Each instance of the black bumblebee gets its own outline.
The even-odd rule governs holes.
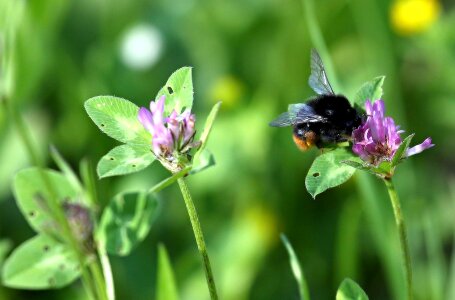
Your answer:
[[[351,106],[348,100],[345,96],[335,94],[328,80],[323,63],[318,53],[313,49],[311,52],[311,74],[309,78],[309,86],[319,95],[305,103],[293,104],[289,105],[288,112],[283,113],[268,125],[275,127],[280,127],[293,126],[293,138],[297,146],[302,150],[306,150],[314,145],[319,148],[323,148],[335,144],[347,141],[351,138],[352,131],[362,124],[362,115],[358,113],[356,109]]]

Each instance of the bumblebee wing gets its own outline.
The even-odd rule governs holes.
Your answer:
[[[283,127],[290,126],[294,125],[298,123],[317,122],[326,122],[326,118],[316,114],[312,107],[306,104],[301,103],[299,104],[293,104],[289,105],[288,112],[285,112],[279,115],[276,119],[269,123],[270,126],[275,127]]]
[[[309,123],[318,122],[326,122],[327,120],[328,119],[315,113],[314,109],[310,106],[306,104],[301,103],[299,104],[292,104],[289,106],[289,110],[290,114],[294,116],[294,124],[297,123],[306,123],[311,122]]]
[[[309,78],[309,85],[317,94],[322,95],[334,95],[334,93],[326,74],[326,72],[321,58],[316,50],[312,48],[311,53],[311,74]]]
[[[284,127],[293,125],[295,122],[294,123],[294,118],[291,116],[289,112],[285,112],[281,114],[280,114],[276,119],[269,123],[269,126],[276,127]]]

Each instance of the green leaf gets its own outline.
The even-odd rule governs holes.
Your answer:
[[[201,144],[199,148],[195,154],[193,160],[192,159],[193,164],[193,168],[190,174],[194,174],[202,171],[214,165],[215,161],[213,154],[206,150],[205,149],[206,143],[219,110],[222,102],[217,102],[213,107],[206,120],[204,128],[199,140]]]
[[[142,170],[155,161],[155,157],[149,148],[137,147],[133,147],[129,145],[121,145],[114,148],[101,158],[97,166],[97,175],[101,178],[112,176],[123,175],[133,173]]]
[[[387,161],[384,161],[380,163],[378,167],[373,169],[373,171],[379,175],[388,175],[392,173],[392,169],[391,162]]]
[[[348,278],[347,278],[345,279],[344,279],[339,288],[336,295],[336,300],[368,300],[368,296],[367,295],[357,283],[352,280]]]
[[[372,100],[370,101],[376,100],[381,98],[383,94],[383,90],[382,88],[385,78],[385,76],[379,76],[381,77],[377,77],[370,81],[365,83],[355,95],[353,98],[352,103],[353,105],[357,105],[362,108],[364,108],[366,100]]]
[[[203,150],[205,146],[212,128],[214,122],[216,118],[222,102],[221,101],[216,103],[213,107],[206,120],[203,131],[200,136],[199,140],[201,143],[200,150]]]
[[[151,136],[149,132],[145,130],[143,126],[138,119],[138,115],[139,107],[127,100],[121,98],[110,96],[97,96],[86,101],[84,105],[88,114],[93,121],[99,128],[102,131],[111,137],[121,142],[146,147],[150,147]]]
[[[11,255],[5,262],[2,275],[3,284],[11,288],[30,289],[43,289],[60,288],[69,284],[79,277],[80,274],[78,261],[75,253],[68,247],[63,244],[59,243],[50,237],[45,235],[38,235],[25,242],[13,251]]]
[[[123,256],[128,255],[148,234],[157,213],[158,203],[154,195],[142,192],[140,193],[123,193],[118,195],[111,200],[109,205],[104,211],[98,228],[97,237],[103,246],[104,245],[108,253]]]
[[[174,109],[179,113],[180,113],[186,108],[192,109],[193,99],[192,67],[182,67],[174,72],[169,78],[165,86],[161,88],[157,95],[156,99],[157,99],[164,95],[166,96],[165,107],[164,111],[165,115],[169,115]]]
[[[12,245],[11,241],[6,239],[2,239],[1,241],[0,239],[0,267],[1,267],[5,257],[7,253],[11,250],[12,246]]]
[[[342,163],[357,169],[359,170],[366,171],[370,173],[378,176],[382,178],[385,176],[389,176],[392,172],[391,162],[385,161],[381,162],[379,166],[375,167],[375,166],[364,163],[361,163],[357,161],[349,160],[345,160],[347,161],[342,161]]]
[[[56,197],[59,202],[79,202],[78,192],[65,176],[58,172],[51,170],[41,170],[38,168],[34,167],[29,169],[21,170],[15,177],[13,183],[13,189],[17,203],[22,213],[28,222],[35,231],[40,232],[50,233],[56,230],[54,221],[47,203],[51,197],[48,189],[43,180],[43,176],[47,176],[49,182],[53,188]]]
[[[194,157],[191,171],[188,173],[193,174],[195,174],[205,170],[210,167],[215,165],[215,160],[213,154],[209,151],[205,149],[199,155]]]
[[[413,137],[414,137],[414,134],[411,134],[403,140],[399,147],[396,151],[392,159],[391,163],[392,167],[394,167],[400,163],[401,159],[405,156],[406,152],[407,148],[408,149]]]
[[[177,285],[176,284],[175,277],[172,266],[169,259],[168,254],[164,245],[159,243],[158,248],[158,269],[156,291],[156,300],[179,300]]]
[[[317,157],[314,161],[306,177],[305,183],[307,190],[312,196],[314,198],[319,194],[330,188],[340,185],[348,180],[355,172],[355,168],[342,163],[342,161],[350,160],[355,156],[344,148],[339,148],[332,151],[327,152]]]
[[[360,170],[366,171],[370,171],[372,167],[356,161],[350,160],[344,160],[346,161],[341,161],[342,163],[357,169]]]
[[[292,246],[285,235],[281,233],[281,239],[284,245],[285,246],[289,256],[291,268],[294,276],[298,284],[299,288],[300,299],[303,300],[309,300],[310,296],[308,286],[302,269],[299,261]]]

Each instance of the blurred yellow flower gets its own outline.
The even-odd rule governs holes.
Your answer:
[[[439,15],[441,8],[440,4],[438,0],[396,0],[392,5],[390,13],[391,22],[394,29],[397,33],[404,35],[412,35],[423,31],[433,24],[435,22]]]
[[[244,87],[242,83],[236,78],[228,75],[229,76],[224,76],[218,79],[214,84],[211,90],[211,98],[215,101],[223,101],[223,107],[230,108],[235,107],[242,96],[244,92]]]

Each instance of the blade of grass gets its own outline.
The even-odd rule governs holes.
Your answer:
[[[291,267],[293,273],[298,285],[300,297],[301,300],[310,300],[310,295],[307,282],[305,278],[304,273],[297,256],[291,244],[285,235],[281,233],[280,237],[288,253]]]

